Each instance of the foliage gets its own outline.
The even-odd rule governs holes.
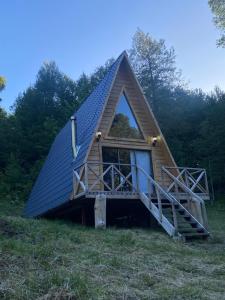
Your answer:
[[[214,15],[214,22],[217,28],[221,30],[221,36],[217,43],[218,46],[225,47],[225,1],[223,0],[209,0],[209,5],[211,8],[212,12]]]
[[[224,113],[225,105],[223,99],[224,93],[215,87],[215,92],[207,95],[200,90],[188,90],[182,81],[179,73],[176,68],[175,61],[175,53],[173,48],[167,49],[163,40],[157,41],[138,29],[134,36],[133,43],[130,53],[131,62],[147,98],[165,136],[177,164],[181,166],[201,167],[206,168],[215,186],[216,190],[224,190],[225,174],[225,167],[223,150],[224,146]]]
[[[138,128],[132,127],[129,122],[129,118],[125,115],[121,113],[117,113],[119,114],[116,114],[112,124],[112,126],[110,130],[109,135],[114,137],[131,138],[139,139],[142,138],[141,134]]]
[[[90,76],[82,74],[78,80],[74,81],[60,71],[54,62],[44,63],[38,72],[35,84],[18,96],[12,108],[12,114],[8,114],[2,109],[0,109],[0,138],[1,142],[0,149],[0,168],[1,172],[0,191],[0,197],[15,199],[26,199],[37,176],[44,160],[55,137],[58,132],[64,125],[72,114],[76,111],[84,100],[103,77],[107,71],[112,60],[108,60],[104,66],[97,68],[95,72]]]
[[[1,91],[5,88],[6,82],[5,78],[1,76],[0,77],[0,91]]]
[[[5,78],[1,76],[0,77],[0,92],[5,88],[6,82]],[[4,112],[2,108],[0,106],[0,119],[1,117],[1,116]],[[0,97],[0,103],[2,99]]]
[[[173,48],[167,49],[165,43],[162,39],[158,41],[152,38],[148,33],[146,35],[142,30],[138,29],[133,38],[132,47],[129,52],[130,52],[130,59],[135,70],[139,81],[152,108],[156,112],[158,108],[158,103],[162,95],[162,89],[171,89],[175,86],[177,86],[180,81],[180,75],[176,68],[175,63],[175,52]]]

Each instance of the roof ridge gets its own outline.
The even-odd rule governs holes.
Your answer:
[[[105,75],[100,81],[97,85],[92,91],[85,99],[85,100],[82,101],[82,103],[78,109],[79,110],[74,111],[73,115],[76,115],[85,103],[87,99],[91,97],[92,95],[96,90],[99,86],[99,85],[103,83],[105,79],[109,74],[112,69],[113,69],[114,65],[116,65],[121,58],[121,63],[122,61],[122,57],[124,57],[124,55],[127,59],[128,58],[128,54],[127,53],[125,49],[118,57],[110,66],[106,74]]]

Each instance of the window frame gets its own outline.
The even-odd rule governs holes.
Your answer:
[[[141,126],[140,127],[140,123],[136,114],[132,107],[132,106],[129,100],[128,94],[125,87],[123,86],[119,94],[113,114],[113,115],[109,123],[109,126],[106,134],[106,138],[112,140],[118,140],[131,141],[145,143],[147,142],[147,139]],[[139,130],[142,136],[143,137],[139,139],[135,138],[117,137],[111,136],[109,135],[114,119],[116,115],[117,106],[118,106],[120,99],[123,94],[124,94],[125,97],[131,111],[134,117],[137,124]]]

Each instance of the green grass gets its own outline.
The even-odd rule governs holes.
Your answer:
[[[199,241],[184,243],[180,241],[175,241],[159,230],[129,229],[130,230],[118,229],[97,230],[79,226],[63,221],[37,220],[30,220],[19,217],[21,207],[12,203],[5,204],[2,200],[0,207],[0,299],[43,299],[131,299],[225,299],[225,201],[221,201],[213,206],[208,206],[209,225],[213,236],[207,241]]]

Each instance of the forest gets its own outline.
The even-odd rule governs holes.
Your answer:
[[[131,63],[167,141],[178,166],[185,166],[206,168],[209,179],[211,190],[214,189],[217,196],[225,191],[225,156],[224,152],[225,138],[225,92],[217,87],[210,93],[205,93],[200,89],[190,90],[183,74],[177,67],[175,49],[167,47],[164,40],[156,40],[148,34],[139,29],[134,34],[131,46],[128,52]],[[56,62],[49,62],[42,65],[36,77],[36,81],[18,96],[8,113],[0,106],[0,198],[13,202],[19,202],[26,201],[35,180],[47,155],[54,138],[70,117],[79,107],[85,99],[89,95],[104,76],[114,59],[110,58],[104,65],[100,66],[90,75],[83,74],[76,80],[71,79],[58,68]],[[7,83],[1,76],[0,81],[0,92]]]

